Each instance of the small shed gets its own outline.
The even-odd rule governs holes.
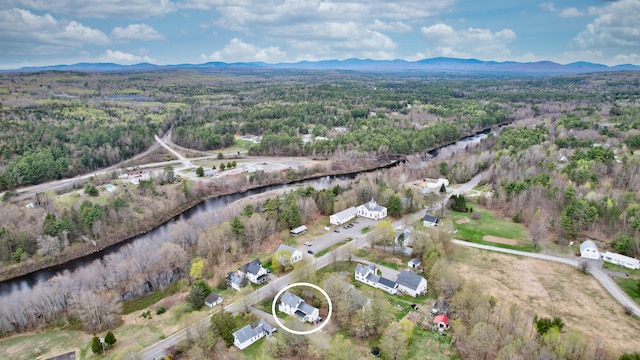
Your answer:
[[[411,268],[417,268],[421,266],[421,262],[419,258],[412,258],[412,259],[408,261],[408,266]]]
[[[591,259],[599,260],[601,256],[597,248],[597,245],[591,240],[587,240],[583,242],[582,242],[580,246],[580,253],[581,257]]]
[[[441,331],[447,330],[449,329],[449,325],[448,316],[445,314],[441,314],[434,317],[434,324],[440,332]]]
[[[217,294],[213,293],[212,293],[206,297],[204,301],[206,306],[210,307],[211,308],[218,304],[219,304],[223,301],[223,297]]]
[[[423,226],[426,227],[433,227],[437,226],[439,222],[439,218],[436,217],[431,215],[426,214],[423,219]]]

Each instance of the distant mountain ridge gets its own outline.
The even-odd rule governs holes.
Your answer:
[[[235,63],[211,62],[200,64],[157,65],[145,63],[130,65],[122,65],[111,63],[81,63],[70,65],[61,65],[34,67],[25,67],[15,70],[6,70],[2,72],[68,71],[111,72],[144,71],[168,69],[205,69],[209,68],[266,69],[325,70],[361,71],[366,72],[401,72],[424,73],[474,74],[539,75],[554,75],[617,71],[640,71],[640,66],[630,64],[611,66],[587,62],[576,62],[564,65],[550,61],[524,62],[507,61],[503,62],[438,57],[416,61],[396,60],[349,59],[341,60],[304,61],[292,63],[282,63],[270,64],[262,62],[239,62]]]

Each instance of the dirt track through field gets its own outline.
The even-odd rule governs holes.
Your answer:
[[[490,242],[503,244],[508,245],[518,245],[518,243],[516,240],[500,237],[489,235],[485,235],[482,240]]]

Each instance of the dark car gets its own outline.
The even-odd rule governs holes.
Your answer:
[[[339,233],[340,231],[337,229],[334,230],[335,233]]]
[[[312,250],[310,249],[306,251],[310,254],[314,254],[315,252]]]

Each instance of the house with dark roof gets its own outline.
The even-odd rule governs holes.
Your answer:
[[[287,291],[281,297],[278,307],[279,311],[283,312],[300,320],[312,323],[318,322],[320,318],[319,313],[319,309],[308,304],[301,298]]]
[[[412,268],[417,268],[421,266],[421,260],[418,258],[413,258],[409,260],[407,265]]]
[[[238,271],[239,274],[246,277],[248,281],[254,284],[262,284],[268,280],[268,273],[266,269],[262,265],[261,261],[259,259],[255,259],[250,262],[240,267]]]
[[[241,350],[243,350],[265,336],[269,336],[278,329],[262,319],[255,323],[250,324],[233,333],[234,341],[234,345]]]
[[[393,281],[385,278],[376,274],[376,267],[373,263],[367,266],[361,264],[357,264],[355,271],[355,279],[373,287],[381,289],[391,294],[396,294],[398,289],[398,285]]]
[[[222,303],[223,299],[223,297],[217,294],[213,293],[212,293],[206,297],[204,301],[205,305],[211,308],[218,304]]]
[[[380,205],[372,198],[368,203],[361,205],[357,207],[357,216],[377,220],[387,217],[387,208]]]
[[[426,294],[427,288],[427,280],[423,277],[406,270],[401,270],[396,281],[398,286],[398,290],[403,292],[411,296],[415,297]]]
[[[439,222],[439,218],[436,217],[431,215],[426,214],[423,218],[423,226],[426,227],[433,227],[437,226]]]

